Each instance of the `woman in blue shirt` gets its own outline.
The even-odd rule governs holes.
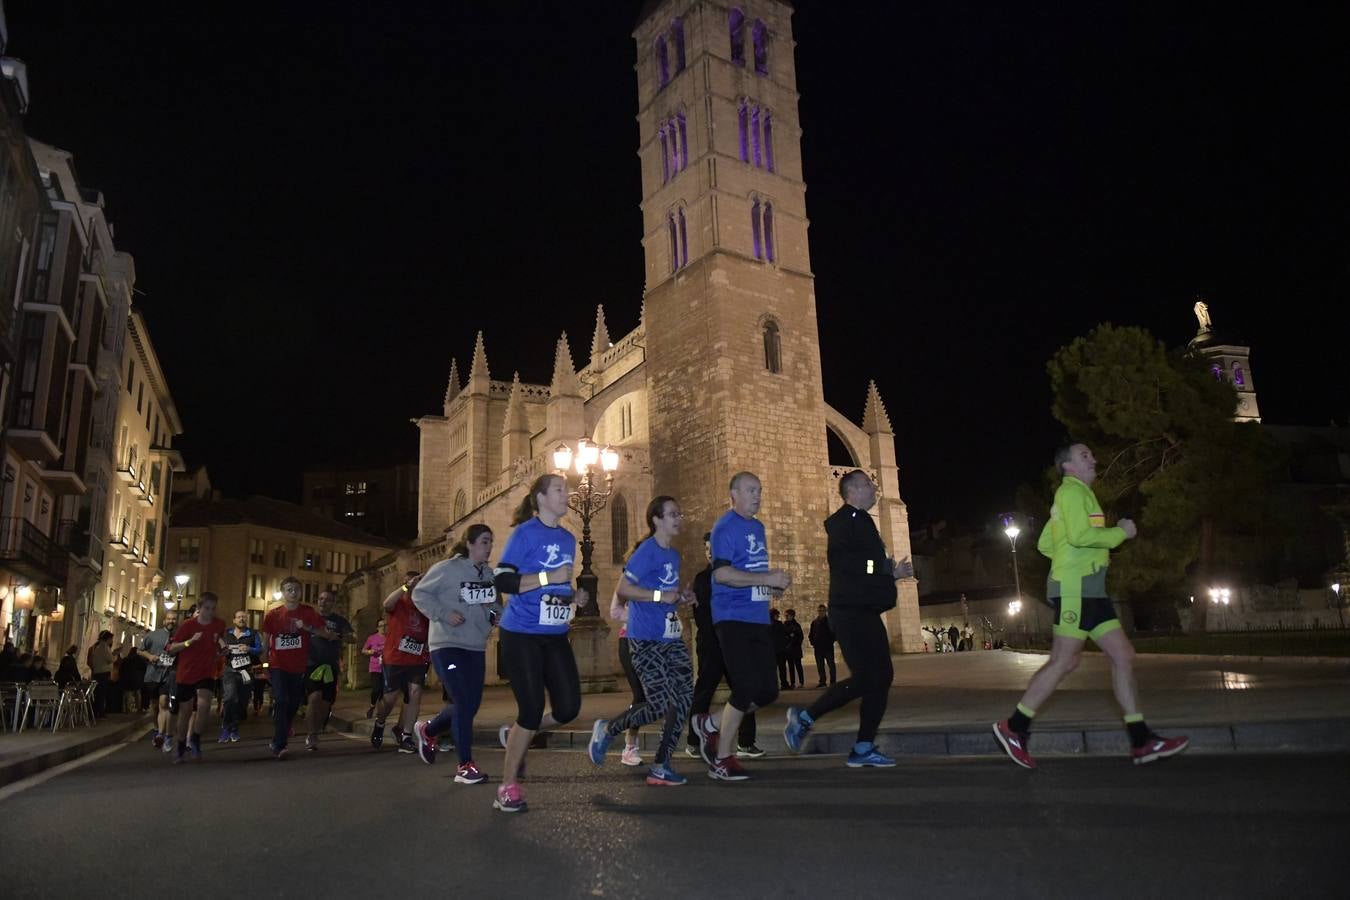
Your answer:
[[[577,540],[558,523],[567,511],[567,485],[562,475],[548,474],[536,479],[513,517],[513,530],[493,575],[496,589],[511,596],[500,624],[500,647],[504,664],[518,707],[518,717],[508,737],[502,780],[493,806],[507,813],[527,809],[518,782],[528,745],[542,724],[546,691],[554,723],[563,725],[575,718],[580,709],[580,679],[567,634],[576,606],[584,606],[590,599],[584,590],[573,591],[571,582]]]
[[[640,679],[645,701],[634,705],[614,720],[595,720],[589,754],[593,763],[601,765],[612,738],[631,727],[641,727],[664,717],[661,742],[646,781],[653,786],[676,786],[688,782],[668,766],[677,739],[683,732],[692,699],[692,665],[676,609],[693,602],[693,591],[680,583],[680,555],[672,546],[684,518],[674,497],[660,495],[652,500],[645,512],[650,535],[636,547],[627,563],[616,594],[628,607],[627,637],[634,667]]]

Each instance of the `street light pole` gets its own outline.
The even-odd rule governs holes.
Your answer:
[[[598,587],[598,578],[591,568],[593,545],[591,534],[591,519],[606,506],[612,493],[614,475],[619,463],[618,453],[610,447],[600,448],[583,437],[578,440],[575,452],[565,444],[560,444],[553,453],[554,470],[565,478],[567,470],[574,466],[581,479],[577,489],[568,493],[568,507],[580,516],[582,524],[581,555],[581,568],[576,584],[590,595],[592,603],[578,609],[577,617],[598,617],[601,604]],[[604,474],[604,487],[600,488],[593,478],[597,465]]]
[[[1009,517],[1004,532],[1010,541],[1012,556],[1012,563],[1014,571],[1017,609],[1021,610],[1020,573],[1017,561],[1016,548],[1016,540],[1020,533],[1020,528]],[[1036,631],[1039,632],[1039,616],[1037,611],[1036,618]]]

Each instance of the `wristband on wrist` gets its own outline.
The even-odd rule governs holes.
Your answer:
[[[661,603],[661,590],[653,590],[653,603]]]
[[[550,584],[549,573],[545,572],[539,572],[538,577],[539,583],[541,587],[546,587]]]

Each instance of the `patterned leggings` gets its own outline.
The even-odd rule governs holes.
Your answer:
[[[642,727],[664,717],[664,725],[655,764],[667,766],[677,740],[683,732],[692,700],[693,680],[692,665],[688,650],[683,641],[639,640],[628,638],[633,666],[641,682],[646,701],[634,705],[609,723],[608,733],[615,737],[632,727]]]

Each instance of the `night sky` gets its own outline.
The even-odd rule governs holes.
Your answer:
[[[75,3],[10,1],[10,53],[28,62],[32,95],[28,133],[74,152],[82,185],[104,190],[119,247],[137,258],[139,296],[186,430],[178,446],[226,492],[298,499],[304,464],[415,459],[414,416],[440,412],[450,357],[466,372],[475,330],[484,329],[492,376],[548,383],[557,332],[568,330],[577,366],[585,365],[596,304],[603,302],[613,337],[636,325],[642,288],[633,25],[640,2],[226,4],[219,19],[194,21],[195,5],[105,4],[90,14]],[[1055,349],[1102,321],[1146,326],[1171,345],[1190,339],[1194,295],[1208,299],[1216,328],[1251,342],[1253,378],[1266,421],[1314,425],[1350,419],[1345,307],[1350,281],[1350,170],[1344,131],[1350,56],[1341,26],[1295,3],[1186,9],[1191,4],[1049,4],[1037,11],[1006,4],[801,2],[794,19],[812,253],[829,403],[859,419],[868,378],[876,378],[896,429],[903,490],[915,525],[941,519],[972,521],[1010,506],[1018,482],[1034,482],[1057,438],[1044,365]]]

